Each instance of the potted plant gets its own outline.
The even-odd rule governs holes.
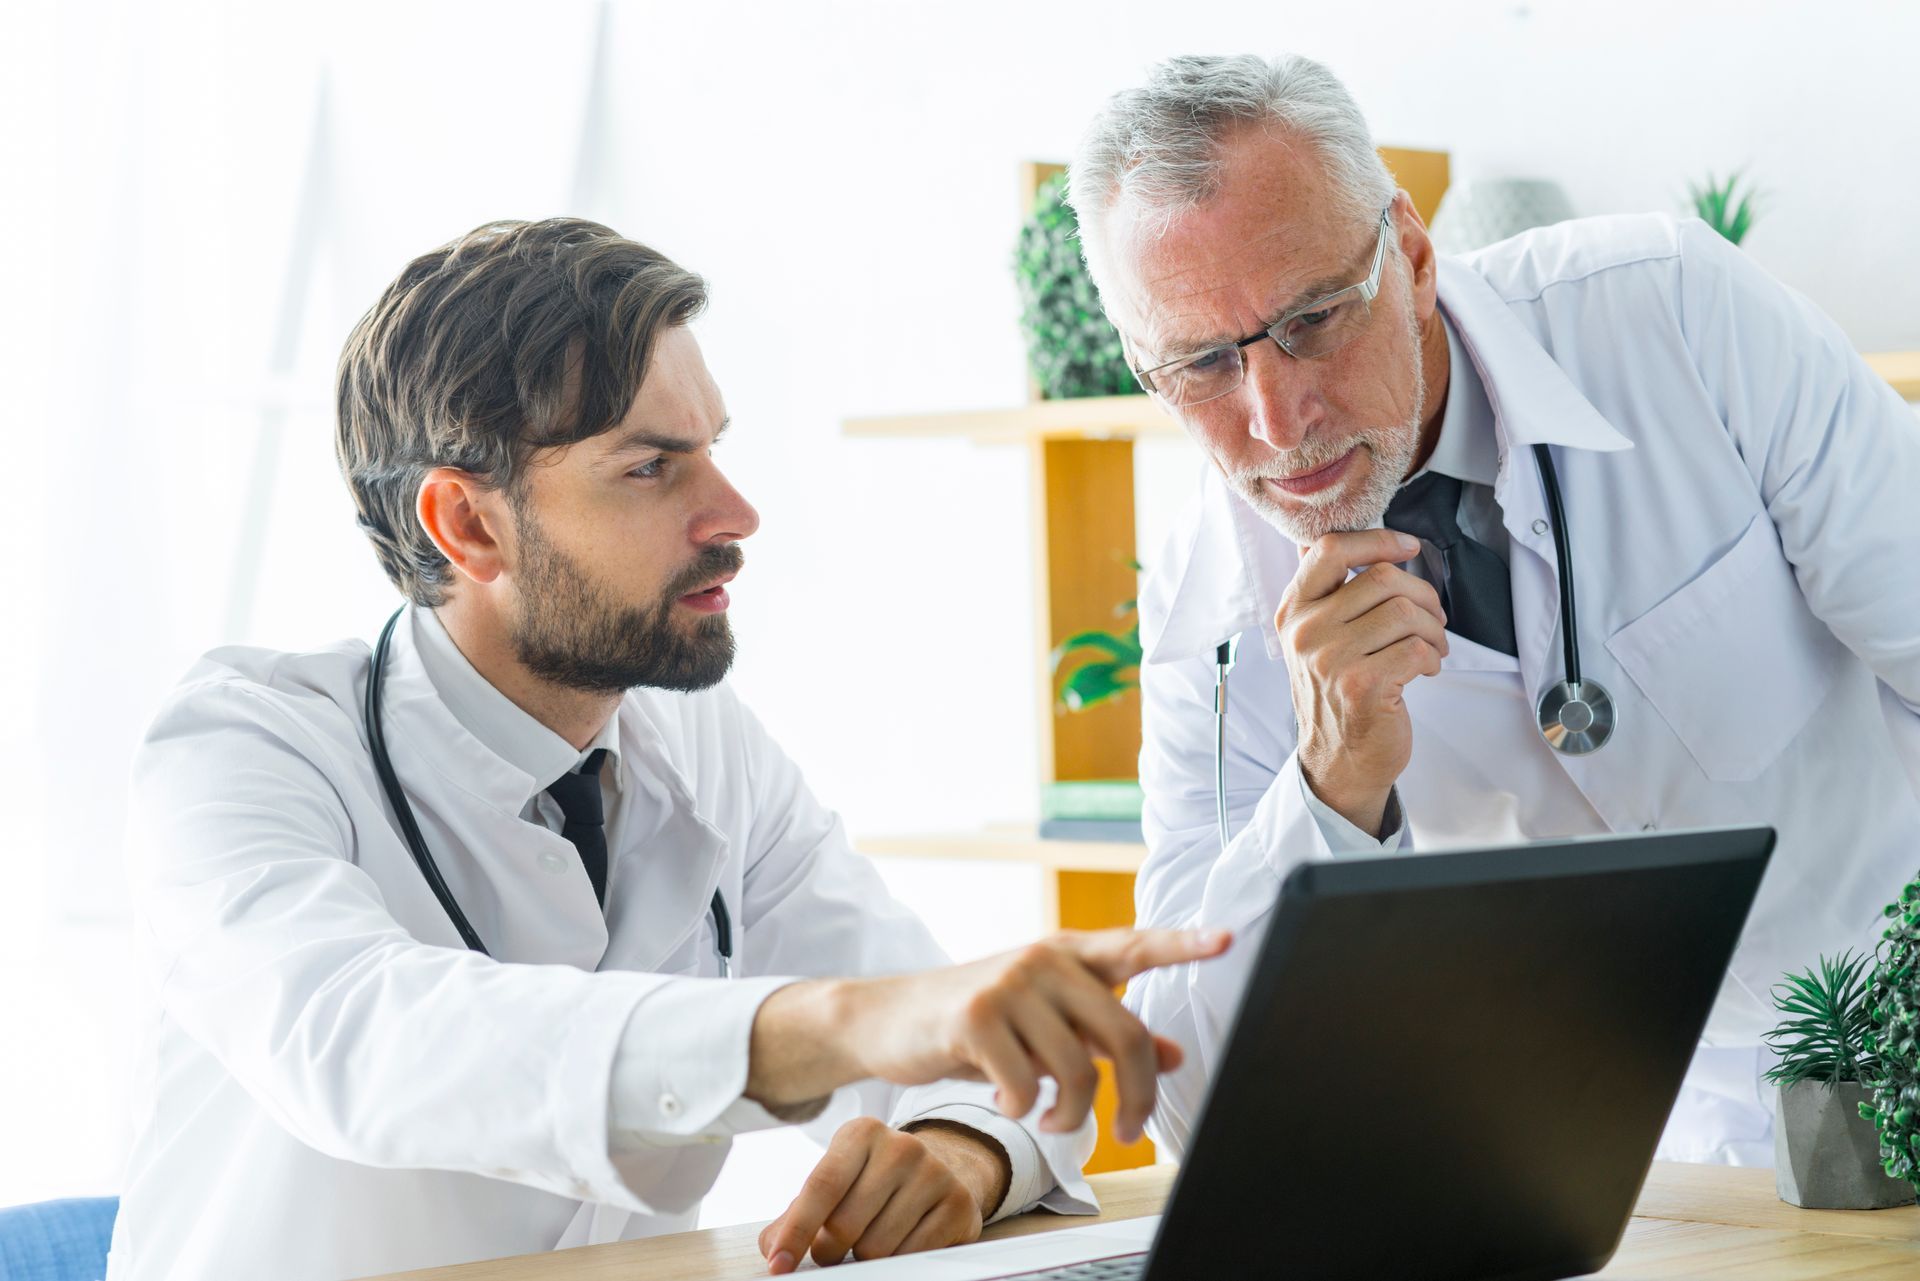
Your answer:
[[[1860,1104],[1861,1115],[1877,1127],[1883,1171],[1890,1179],[1906,1180],[1911,1192],[1920,1192],[1920,971],[1920,879],[1906,884],[1899,899],[1884,910],[1891,922],[1881,936],[1867,1005],[1877,1069],[1872,1079],[1872,1100]]]
[[[1044,397],[1048,399],[1140,394],[1117,332],[1105,318],[1096,289],[1081,254],[1076,216],[1065,198],[1065,174],[1048,179],[1038,189],[1033,212],[1021,229],[1015,255],[1015,273],[1022,305],[1021,326],[1027,345],[1031,369]]]
[[[1742,175],[1736,170],[1722,182],[1709,174],[1703,184],[1690,185],[1689,196],[1693,212],[1732,244],[1739,245],[1750,229],[1759,209],[1750,186],[1747,192],[1737,192]]]
[[[1861,1112],[1880,1067],[1870,998],[1874,987],[1869,967],[1873,957],[1848,953],[1836,960],[1820,957],[1817,970],[1789,975],[1773,989],[1774,1006],[1785,1017],[1765,1039],[1779,1061],[1765,1076],[1779,1087],[1775,1129],[1776,1185],[1780,1199],[1803,1208],[1876,1209],[1913,1202],[1914,1188],[1885,1172],[1873,1121]]]

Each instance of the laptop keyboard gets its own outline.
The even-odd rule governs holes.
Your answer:
[[[1135,1254],[1085,1262],[1031,1272],[1025,1272],[1004,1277],[999,1281],[1137,1281],[1144,1273],[1147,1253]]]

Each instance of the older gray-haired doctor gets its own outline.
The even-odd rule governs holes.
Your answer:
[[[1770,1107],[1760,1080],[1768,987],[1784,970],[1874,938],[1878,911],[1911,873],[1920,843],[1920,588],[1908,509],[1920,486],[1920,433],[1907,406],[1863,364],[1834,323],[1699,223],[1654,215],[1585,219],[1531,232],[1458,260],[1437,258],[1420,217],[1378,157],[1361,112],[1333,74],[1305,58],[1189,57],[1167,61],[1099,113],[1070,171],[1087,258],[1138,375],[1212,460],[1195,508],[1151,566],[1142,599],[1147,859],[1137,894],[1142,924],[1226,926],[1248,937],[1230,958],[1146,975],[1127,996],[1151,1027],[1191,1048],[1185,1068],[1163,1088],[1154,1132],[1177,1153],[1188,1136],[1283,874],[1302,859],[1671,827],[1767,822],[1780,832],[1775,860],[1661,1148],[1670,1159],[1770,1163]],[[1224,849],[1216,826],[1214,697],[1217,646],[1240,637],[1226,733]],[[1569,679],[1610,694],[1610,723],[1556,726],[1556,688]],[[1573,655],[1562,627],[1562,592],[1578,599]]]

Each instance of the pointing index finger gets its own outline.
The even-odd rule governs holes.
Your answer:
[[[1221,929],[1189,930],[1151,929],[1120,929],[1100,932],[1086,937],[1079,950],[1083,961],[1106,983],[1115,987],[1147,969],[1211,958],[1226,950],[1231,942],[1231,932]]]
[[[1317,600],[1331,593],[1343,584],[1351,570],[1382,563],[1396,564],[1412,558],[1419,550],[1419,541],[1407,535],[1384,529],[1360,530],[1325,534],[1302,549],[1302,560],[1293,580],[1293,593],[1302,602]]]

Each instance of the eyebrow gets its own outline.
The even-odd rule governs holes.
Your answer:
[[[711,439],[707,441],[663,433],[646,428],[638,428],[619,436],[607,450],[608,455],[617,455],[650,449],[673,453],[692,454],[718,444],[731,425],[731,416],[723,419]]]
[[[1354,285],[1358,280],[1350,278],[1346,269],[1324,274],[1296,292],[1292,297],[1272,312],[1272,318],[1262,325],[1262,330],[1270,327],[1293,310],[1327,295]],[[1247,337],[1242,334],[1217,337],[1189,345],[1175,345],[1168,353],[1160,355],[1157,364],[1166,364],[1192,357]],[[1367,278],[1363,272],[1359,280]]]

